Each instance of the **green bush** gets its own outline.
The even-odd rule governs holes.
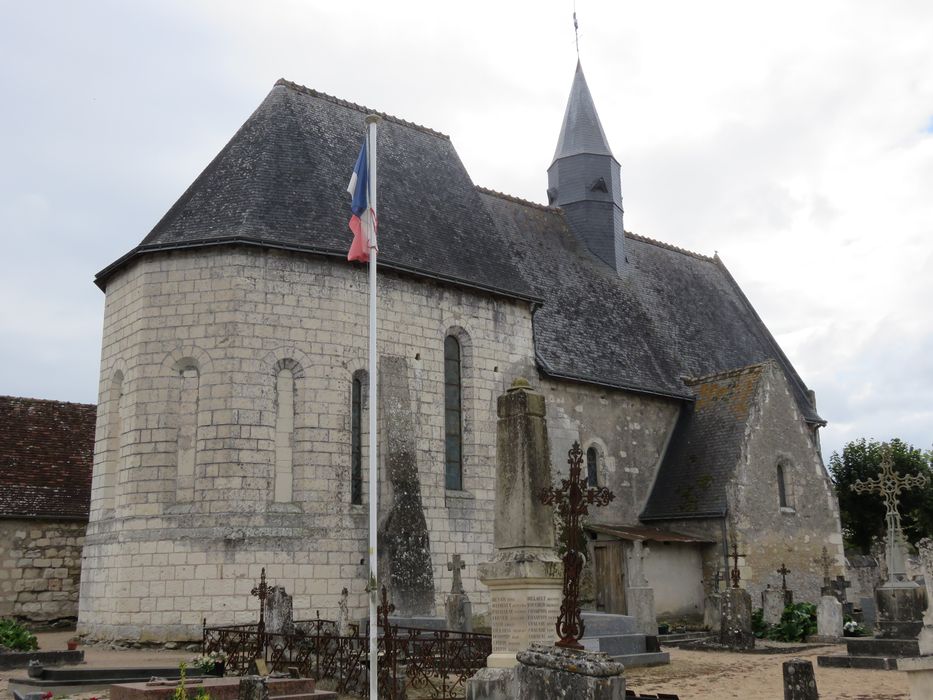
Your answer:
[[[38,643],[36,637],[23,626],[11,619],[0,619],[0,648],[4,647],[13,651],[30,651],[38,649]]]
[[[816,613],[816,606],[809,603],[802,602],[786,606],[779,623],[772,625],[763,622],[763,611],[757,608],[752,614],[752,626],[753,632],[757,638],[765,638],[776,641],[791,642],[800,642],[805,640],[807,636],[815,634],[817,630]]]

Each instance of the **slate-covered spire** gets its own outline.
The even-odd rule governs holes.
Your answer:
[[[563,209],[571,228],[595,256],[619,272],[623,270],[625,261],[620,166],[612,154],[581,67],[578,61],[553,161],[548,171],[548,202]]]

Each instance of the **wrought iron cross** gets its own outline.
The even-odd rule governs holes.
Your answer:
[[[464,592],[460,571],[466,568],[465,562],[461,559],[460,555],[455,553],[452,557],[451,561],[447,563],[447,569],[453,573],[453,577],[451,591],[452,594],[463,594]]]
[[[830,568],[834,561],[828,554],[827,547],[823,545],[821,557],[812,561],[822,567],[823,571],[824,582],[823,584],[824,588],[829,588],[831,584]]]
[[[914,487],[924,487],[927,483],[927,476],[923,474],[904,476],[893,470],[893,461],[890,446],[884,445],[881,469],[877,477],[864,480],[858,480],[851,485],[851,489],[857,493],[875,493],[883,496],[886,508],[886,519],[889,532],[897,532],[901,529],[898,505],[898,497],[901,492]]]
[[[741,577],[738,560],[739,559],[738,546],[736,540],[733,539],[732,544],[732,549],[733,567],[731,574],[732,588],[736,589],[739,588],[739,584]]]
[[[260,602],[260,614],[257,632],[257,653],[262,653],[265,644],[264,637],[265,630],[264,615],[265,603],[268,593],[268,588],[266,578],[265,567],[261,569],[260,583],[251,590],[250,595],[258,598]]]
[[[261,571],[260,581],[258,585],[253,587],[250,593],[250,595],[258,598],[260,602],[260,616],[259,625],[264,628],[264,613],[265,603],[268,593],[268,588],[266,580],[266,574],[264,566]]]
[[[587,489],[587,478],[581,475],[583,453],[578,442],[574,442],[568,454],[569,478],[561,480],[561,487],[544,489],[539,496],[543,504],[555,506],[563,527],[563,542],[565,549],[563,557],[563,598],[556,627],[559,640],[555,645],[575,649],[583,649],[578,640],[583,636],[584,628],[579,600],[581,572],[585,561],[583,536],[583,521],[588,512],[588,505],[604,506],[614,499],[614,493],[605,487]]]
[[[775,572],[781,574],[782,578],[782,591],[787,591],[786,576],[792,570],[788,570],[784,562],[782,562],[781,567]]]

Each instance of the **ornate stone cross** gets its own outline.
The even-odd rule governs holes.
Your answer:
[[[782,562],[781,566],[776,572],[782,576],[782,591],[787,591],[786,575],[792,571],[786,568],[785,562]]]
[[[604,506],[614,499],[614,493],[605,487],[588,488],[586,476],[581,476],[583,453],[578,442],[574,442],[568,454],[569,478],[561,480],[561,487],[543,489],[539,497],[544,505],[554,505],[563,526],[562,537],[565,550],[563,557],[563,598],[556,627],[559,640],[555,645],[568,648],[583,649],[578,640],[583,636],[584,628],[579,600],[581,572],[585,561],[583,527],[583,521],[588,512],[588,505]]]
[[[464,594],[464,590],[461,577],[461,570],[465,569],[465,562],[461,559],[460,555],[455,553],[452,557],[451,561],[447,563],[447,569],[453,573],[453,576],[451,590],[451,594]]]
[[[823,571],[823,588],[828,590],[831,586],[831,575],[830,568],[834,562],[833,558],[829,556],[828,551],[826,546],[823,545],[821,557],[812,561],[821,566]]]
[[[913,488],[926,486],[928,480],[925,474],[904,476],[893,470],[893,459],[889,445],[884,444],[881,470],[876,478],[856,481],[850,488],[857,493],[870,493],[882,495],[885,501],[886,513],[886,561],[890,580],[902,581],[906,579],[905,558],[900,516],[898,508],[898,497],[901,492]]]

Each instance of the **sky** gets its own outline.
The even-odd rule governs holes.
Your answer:
[[[824,459],[851,439],[899,437],[926,450],[933,445],[933,12],[928,0],[780,2],[577,0],[580,57],[607,137],[621,166],[626,230],[705,254],[718,253],[810,388],[828,425],[822,432]],[[544,203],[546,180],[576,62],[571,0],[440,2],[188,1],[0,0],[0,370],[0,394],[96,403],[104,295],[92,282],[94,274],[137,245],[258,105],[280,77],[448,133],[475,184]]]

